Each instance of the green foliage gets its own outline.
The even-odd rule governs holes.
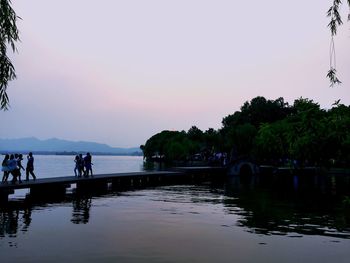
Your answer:
[[[335,85],[343,83],[338,79],[338,78],[336,74],[336,69],[331,66],[327,74],[327,78],[329,78],[330,82],[330,86],[333,87]]]
[[[326,143],[328,144],[323,147],[328,147],[328,152],[333,155],[331,157],[335,159],[344,164],[350,163],[350,130],[349,132],[350,126],[350,107],[342,104],[338,104],[329,111],[327,116],[325,120],[327,127],[327,138]]]
[[[219,136],[218,132],[213,129],[208,129],[207,131],[203,132],[195,126],[192,126],[187,133],[184,131],[181,132],[177,131],[163,131],[151,137],[145,144],[140,146],[146,159],[150,160],[158,158],[166,162],[179,161],[185,161],[189,159],[196,154],[210,152],[216,149],[219,144]]]
[[[203,137],[203,142],[201,150],[204,151],[212,152],[217,151],[221,151],[223,147],[222,136],[219,134],[220,133],[212,128],[210,128],[204,132]]]
[[[293,106],[294,112],[292,115],[287,118],[289,128],[288,128],[286,136],[288,144],[288,152],[290,157],[294,159],[298,159],[307,160],[314,159],[318,153],[319,142],[322,138],[321,139],[320,134],[321,125],[320,121],[322,117],[322,112],[320,109],[319,105],[311,100],[301,98],[296,100],[295,101]]]
[[[0,0],[0,110],[4,110],[8,109],[9,99],[6,91],[8,86],[8,82],[16,78],[15,70],[13,65],[12,65],[11,61],[7,55],[7,46],[9,45],[14,53],[16,51],[15,42],[19,40],[18,30],[16,24],[17,19],[19,18],[14,11],[11,6],[11,0]]]
[[[337,31],[337,27],[343,24],[339,11],[341,3],[343,2],[340,0],[333,0],[333,4],[332,5],[327,12],[327,16],[330,17],[330,21],[328,25],[329,29],[330,28],[332,36],[336,35]],[[348,1],[348,2],[350,6],[350,1]]]
[[[253,125],[249,123],[243,123],[245,124],[238,125],[231,128],[228,132],[226,136],[226,144],[227,142],[226,148],[233,148],[240,154],[238,155],[244,156],[249,155],[252,151],[252,150],[254,143],[257,130],[254,125]]]
[[[143,144],[140,148],[143,150],[144,156],[146,159],[159,158],[165,161],[181,160],[185,160],[191,152],[195,152],[196,148],[197,148],[195,143],[189,139],[185,131],[180,132],[176,131],[163,131],[149,138],[144,146]]]
[[[188,131],[187,134],[188,138],[194,141],[201,141],[203,136],[203,132],[198,128],[196,126],[192,126]]]
[[[253,125],[257,128],[263,123],[268,123],[276,121],[282,119],[288,115],[291,110],[288,104],[289,103],[285,103],[283,98],[279,98],[275,100],[267,100],[263,97],[255,97],[249,102],[245,102],[240,111],[235,112],[233,115],[229,115],[222,119],[223,129],[224,130],[230,127],[246,123],[249,123]]]
[[[274,123],[266,123],[261,125],[256,138],[256,145],[255,152],[258,158],[262,160],[267,159],[267,160],[272,159],[277,159],[282,157],[287,156],[287,151],[288,147],[286,137],[288,132],[289,126],[285,120],[281,120]]]
[[[318,165],[327,166],[331,165],[346,166],[350,163],[350,107],[336,102],[330,110],[321,109],[319,105],[312,100],[304,98],[296,99],[291,107],[281,98],[274,100],[267,100],[262,97],[256,97],[249,102],[245,102],[240,111],[234,113],[223,118],[222,128],[218,130],[210,129],[204,132],[193,125],[187,132],[169,131],[164,131],[153,136],[141,148],[146,158],[151,158],[155,156],[161,156],[166,160],[186,160],[195,154],[200,153],[211,154],[217,152],[231,153],[231,158],[251,157],[262,163],[273,162],[283,159],[291,159],[298,160],[301,165]]]
[[[261,126],[256,140],[256,148],[260,157],[264,156],[272,158],[283,157],[300,160],[301,164],[306,162],[321,165],[328,165],[331,160],[336,160],[340,163],[345,163],[349,158],[349,152],[346,141],[350,134],[349,130],[350,124],[350,112],[348,107],[338,104],[329,111],[321,110],[319,105],[311,100],[300,98],[294,102],[293,109],[293,113],[283,120],[267,125]]]

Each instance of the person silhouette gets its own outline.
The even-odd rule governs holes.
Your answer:
[[[89,171],[91,174],[91,176],[93,176],[92,167],[92,157],[90,153],[88,152],[84,158],[85,174],[86,177],[90,176],[89,175]]]
[[[21,170],[25,171],[25,169],[22,164],[23,156],[24,155],[20,154],[19,153],[17,161],[17,165],[19,170],[18,172],[19,182],[21,182]]]
[[[30,173],[35,181],[36,179],[36,177],[34,173],[34,158],[32,152],[29,152],[29,153],[27,157],[26,175],[26,181],[30,180],[29,179],[29,175]]]
[[[2,160],[2,165],[1,169],[3,172],[2,183],[6,183],[7,182],[10,170],[9,171],[8,162],[10,157],[9,154],[6,154],[3,161]]]
[[[23,155],[21,154],[16,154],[15,153],[14,158],[16,162],[16,167],[12,172],[13,177],[14,177],[12,181],[13,183],[17,181],[18,178],[19,183],[22,183],[21,178],[21,169],[25,170],[24,169],[24,167],[23,167],[21,162],[23,159]]]
[[[76,155],[74,160],[75,164],[74,173],[76,178],[77,176],[79,177],[81,176],[80,161],[79,155]]]
[[[84,159],[82,154],[79,154],[78,165],[79,169],[78,167],[79,171],[78,169],[79,174],[78,177],[81,177],[84,173],[85,175],[84,168]]]
[[[17,165],[17,161],[14,154],[11,154],[9,159],[7,163],[8,164],[9,172],[13,177],[12,181],[10,181],[14,184],[17,180],[17,172],[18,168]]]

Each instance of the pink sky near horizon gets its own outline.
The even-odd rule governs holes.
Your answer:
[[[43,139],[55,137],[64,139],[94,141],[120,147],[139,146],[151,136],[163,130],[188,130],[193,124],[203,130],[210,128],[220,128],[222,118],[238,110],[244,102],[258,96],[274,99],[282,97],[291,104],[298,97],[311,98],[325,108],[330,108],[332,103],[339,98],[346,105],[350,104],[349,83],[350,55],[348,51],[350,42],[350,23],[346,22],[348,7],[344,4],[342,12],[344,23],[335,39],[338,71],[343,84],[331,89],[325,76],[329,67],[329,51],[330,35],[326,13],[332,1],[325,0],[295,1],[290,2],[271,0],[264,1],[188,0],[167,1],[161,0],[101,1],[81,0],[69,1],[19,0],[12,3],[16,11],[23,20],[18,22],[21,41],[18,45],[18,53],[12,56],[18,78],[9,85],[11,108],[6,112],[0,112],[3,123],[9,123],[5,129],[1,129],[0,138],[36,137]]]

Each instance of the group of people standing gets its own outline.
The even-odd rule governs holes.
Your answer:
[[[35,181],[36,177],[34,173],[34,158],[32,152],[30,152],[27,157],[27,162],[26,169],[24,169],[23,164],[22,166],[23,155],[21,154],[6,154],[4,160],[2,161],[2,165],[1,169],[3,172],[2,183],[7,183],[9,175],[12,175],[13,177],[11,181],[12,183],[16,183],[17,181],[22,184],[21,175],[21,170],[25,170],[26,171],[26,179],[24,180],[28,181],[29,179],[29,175],[33,175],[32,176]]]
[[[88,152],[84,158],[82,155],[83,154],[76,155],[75,160],[74,158],[75,166],[74,170],[75,176],[80,177],[83,175],[83,176],[88,177],[89,175],[93,176],[92,167],[92,157],[90,153]]]
[[[21,170],[26,171],[26,181],[29,181],[29,175],[31,175],[35,181],[36,177],[34,173],[34,158],[32,152],[30,152],[27,157],[27,164],[25,169],[22,164],[23,158],[23,154],[6,154],[4,160],[3,158],[2,164],[1,171],[3,171],[2,183],[7,183],[8,179],[11,174],[13,178],[11,179],[12,184],[17,182],[22,183],[21,176]],[[74,160],[75,164],[74,172],[76,177],[82,177],[80,176],[88,177],[89,175],[93,176],[92,165],[92,155],[88,152],[84,158],[82,154],[76,155]]]

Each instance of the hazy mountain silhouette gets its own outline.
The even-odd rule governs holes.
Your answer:
[[[142,153],[140,149],[136,147],[132,148],[120,148],[112,147],[106,144],[97,143],[93,142],[81,141],[70,141],[54,138],[46,140],[40,140],[34,137],[29,138],[11,139],[0,139],[0,152],[26,152],[30,151],[35,152],[50,152],[54,153],[71,152],[81,152],[104,153],[109,154],[128,155],[138,153]]]

